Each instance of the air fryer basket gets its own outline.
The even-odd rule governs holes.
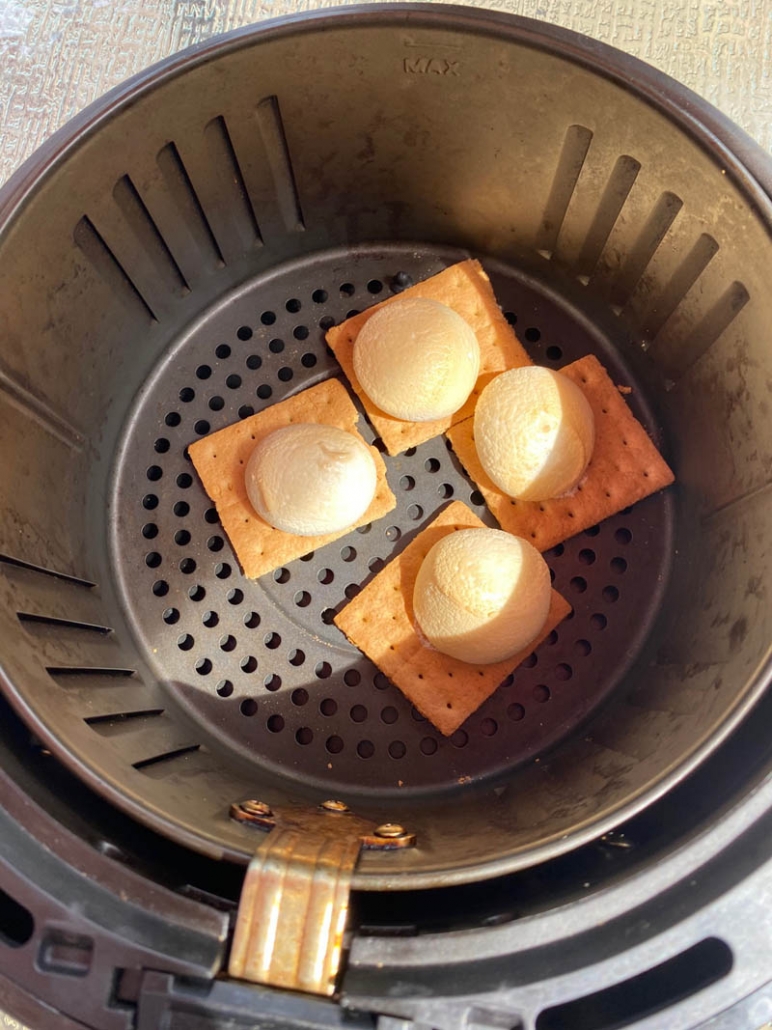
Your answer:
[[[390,5],[290,21],[232,35],[171,61],[126,87],[64,134],[4,192],[0,218],[0,414],[5,463],[0,510],[2,687],[41,740],[91,785],[136,817],[204,854],[244,861],[255,847],[255,832],[228,819],[231,802],[255,797],[278,808],[342,796],[358,813],[402,822],[419,836],[413,851],[363,854],[353,885],[363,889],[406,888],[461,882],[528,865],[594,837],[668,789],[718,744],[763,691],[770,636],[767,498],[772,384],[769,205],[725,152],[692,133],[687,118],[593,66],[588,50],[551,50],[522,23],[454,8]],[[441,437],[387,463],[398,510],[381,522],[255,583],[245,580],[184,452],[188,442],[336,372],[323,331],[348,313],[472,253],[485,262],[501,303],[536,361],[557,367],[589,351],[599,354],[674,467],[678,484],[548,554],[556,584],[574,603],[574,616],[448,741],[441,739],[331,625],[332,614],[452,496],[485,510]]]

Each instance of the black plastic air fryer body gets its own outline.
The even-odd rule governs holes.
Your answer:
[[[767,900],[769,571],[771,182],[769,159],[719,114],[671,80],[604,46],[535,22],[460,8],[389,3],[266,24],[187,51],[112,92],[50,140],[0,193],[0,417],[5,463],[0,492],[0,684],[3,694],[0,837],[0,999],[29,1026],[158,1027],[412,1023],[439,1028],[759,1027],[772,1018]],[[398,505],[386,519],[256,581],[246,580],[185,454],[188,443],[339,372],[323,333],[350,313],[472,254],[484,263],[503,309],[535,361],[557,368],[591,351],[602,359],[676,472],[677,485],[571,539],[545,556],[574,614],[452,738],[442,738],[337,630],[331,617],[453,497],[488,518],[481,498],[441,437],[386,462]],[[314,806],[334,796],[368,819],[402,823],[418,836],[414,850],[364,853],[356,870],[348,955],[335,1002],[219,978],[255,830],[229,818],[232,802],[255,797],[275,808]]]

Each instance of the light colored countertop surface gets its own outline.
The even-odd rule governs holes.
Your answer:
[[[295,12],[347,5],[347,0],[159,0],[0,0],[0,185],[60,125],[113,86],[164,57],[230,29]],[[772,152],[772,0],[468,0],[468,4],[522,15],[561,25],[615,46],[654,65],[699,93],[741,126],[766,149]],[[21,1025],[0,1011],[0,1027],[17,1028]]]
[[[0,0],[0,185],[51,132],[108,89],[167,55],[231,29],[298,11],[348,5],[344,0],[161,0]],[[772,0],[469,0],[470,4],[518,14],[565,26],[613,45],[656,66],[702,95],[745,129],[767,150],[772,150]]]

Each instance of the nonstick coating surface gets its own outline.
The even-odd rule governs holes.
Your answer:
[[[325,328],[386,297],[403,282],[427,277],[465,254],[404,245],[320,254],[275,271],[226,299],[172,348],[147,384],[128,422],[115,478],[113,551],[115,568],[140,646],[171,695],[220,743],[280,775],[335,792],[430,792],[508,770],[567,736],[612,689],[633,662],[652,623],[664,591],[671,550],[672,507],[667,494],[655,495],[546,553],[556,587],[574,605],[574,613],[450,739],[443,738],[330,621],[337,611],[452,498],[466,503],[486,521],[495,524],[442,436],[393,458],[384,455],[398,507],[385,518],[256,581],[246,580],[186,454],[188,443],[340,372],[324,341]],[[656,432],[639,389],[609,343],[510,268],[487,265],[501,306],[535,361],[557,369],[589,352],[597,353],[616,381],[634,387],[628,403],[656,439]],[[375,436],[363,418],[359,428],[370,442]]]

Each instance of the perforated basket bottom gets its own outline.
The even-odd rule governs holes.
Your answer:
[[[112,547],[116,570],[140,646],[161,681],[211,737],[258,765],[331,793],[430,791],[457,785],[460,779],[497,774],[535,755],[569,733],[612,689],[635,658],[652,623],[664,589],[671,543],[672,510],[668,495],[654,496],[546,553],[556,587],[573,603],[574,613],[450,739],[444,739],[332,624],[332,616],[452,498],[466,502],[487,522],[495,524],[442,437],[386,461],[398,508],[384,519],[255,581],[246,580],[185,452],[191,442],[341,371],[325,345],[324,333],[332,324],[388,295],[405,277],[424,278],[466,255],[445,250],[390,247],[317,255],[250,284],[198,325],[164,359],[144,391],[128,425],[115,482],[114,510],[119,513]],[[535,361],[555,368],[595,351],[617,381],[634,386],[611,346],[507,268],[489,268],[499,302]],[[650,431],[654,428],[637,388],[627,400]],[[371,442],[375,435],[363,420],[362,432]]]

